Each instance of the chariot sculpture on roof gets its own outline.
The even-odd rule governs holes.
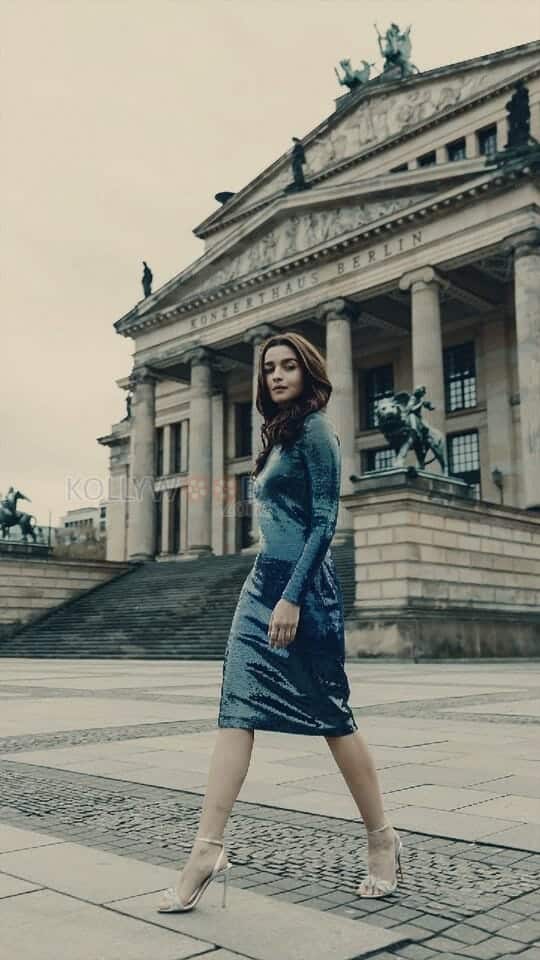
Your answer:
[[[378,37],[379,49],[385,61],[383,69],[385,73],[398,69],[402,78],[420,72],[410,59],[412,46],[410,36],[411,25],[402,33],[397,23],[391,23],[383,38],[376,24],[374,24]]]

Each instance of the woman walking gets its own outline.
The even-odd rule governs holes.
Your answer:
[[[263,447],[255,462],[253,492],[258,507],[261,547],[241,590],[231,627],[224,660],[217,734],[197,836],[185,867],[158,907],[159,912],[191,911],[214,876],[224,875],[223,905],[225,905],[229,865],[223,841],[225,827],[249,768],[255,729],[324,736],[360,812],[368,837],[368,875],[356,890],[361,897],[381,897],[396,890],[401,847],[400,839],[386,819],[375,765],[348,703],[350,689],[344,668],[345,650],[342,595],[330,548],[338,516],[341,472],[340,441],[325,411],[332,389],[321,353],[305,338],[294,332],[273,335],[260,348],[256,405],[264,420],[261,431]]]

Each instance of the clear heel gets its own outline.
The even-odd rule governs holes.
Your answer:
[[[395,870],[395,878],[393,882],[379,878],[370,873],[364,881],[357,887],[356,891],[361,897],[368,898],[377,898],[387,896],[395,892],[398,886],[397,873],[403,880],[403,874],[401,858],[403,847],[399,834],[392,828],[390,824],[385,824],[384,826],[372,831],[368,831],[368,835],[379,833],[389,828],[393,830],[394,844]]]
[[[182,903],[179,899],[175,888],[170,888],[165,891],[163,902],[157,908],[158,912],[165,913],[174,913],[187,912],[194,909],[205,891],[213,880],[222,873],[224,878],[222,908],[226,907],[229,873],[232,868],[232,864],[221,865],[225,855],[223,842],[204,837],[198,837],[197,839],[220,846],[221,850],[213,869],[198,886],[187,903]]]

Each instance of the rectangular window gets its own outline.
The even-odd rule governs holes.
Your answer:
[[[497,151],[497,128],[496,123],[476,131],[479,155],[487,156],[491,156]]]
[[[362,469],[363,473],[385,469],[393,467],[396,455],[391,448],[375,448],[363,451],[363,458]]]
[[[395,173],[404,172],[408,170],[408,163],[402,163],[390,169],[389,173]]]
[[[479,437],[477,429],[447,436],[447,440],[449,463],[449,474],[457,477],[474,486],[474,496],[480,499],[481,491]]]
[[[372,429],[378,427],[378,419],[375,410],[375,401],[381,398],[392,395],[394,391],[393,374],[393,367],[391,363],[390,364],[370,369],[365,372],[365,392],[364,390],[365,402],[364,406],[365,412],[365,420],[364,429]]]
[[[176,488],[170,493],[169,508],[170,512],[169,516],[170,534],[170,549],[173,554],[178,554],[180,550],[181,509],[180,488]]]
[[[155,472],[158,477],[163,475],[163,436],[164,432],[162,427],[156,428],[156,439],[155,462]]]
[[[178,473],[181,471],[182,453],[182,426],[181,422],[176,422],[171,425],[171,446],[170,473]]]
[[[450,143],[446,146],[448,161],[451,162],[458,161],[466,158],[466,139],[463,137]]]
[[[235,457],[241,457],[250,456],[252,451],[252,439],[251,435],[252,421],[252,402],[245,402],[235,403]]]
[[[419,167],[425,167],[436,164],[436,151],[431,151],[427,153],[418,157],[417,162]]]
[[[443,349],[446,412],[470,408],[476,406],[477,402],[475,355],[474,341],[461,344]]]

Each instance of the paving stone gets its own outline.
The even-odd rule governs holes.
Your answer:
[[[447,930],[445,935],[450,938],[455,939],[464,944],[473,944],[478,943],[488,938],[488,932],[477,927],[464,924],[458,924]]]
[[[126,960],[182,960],[209,951],[214,945],[206,939],[180,933],[129,918],[92,904],[48,890],[37,891],[0,900],[0,928],[2,932],[2,948],[6,957],[16,957],[28,960],[57,960],[61,957],[82,960],[119,960],[118,946],[122,944],[122,957]]]
[[[0,899],[26,893],[41,888],[37,885],[33,884],[5,874],[0,874]]]
[[[406,960],[429,960],[435,956],[435,952],[428,947],[418,944],[411,944],[411,945],[399,948],[397,956]]]
[[[517,923],[512,924],[506,927],[504,931],[504,936],[510,939],[517,940],[524,943],[531,944],[540,942],[540,920],[536,920],[524,918]]]
[[[453,921],[446,918],[438,917],[425,914],[426,915],[417,916],[414,921],[415,925],[424,929],[427,931],[438,932],[444,930],[453,925]]]
[[[473,960],[505,960],[510,955],[521,951],[523,945],[502,937],[495,936],[476,944],[469,944],[463,948],[462,953]]]

